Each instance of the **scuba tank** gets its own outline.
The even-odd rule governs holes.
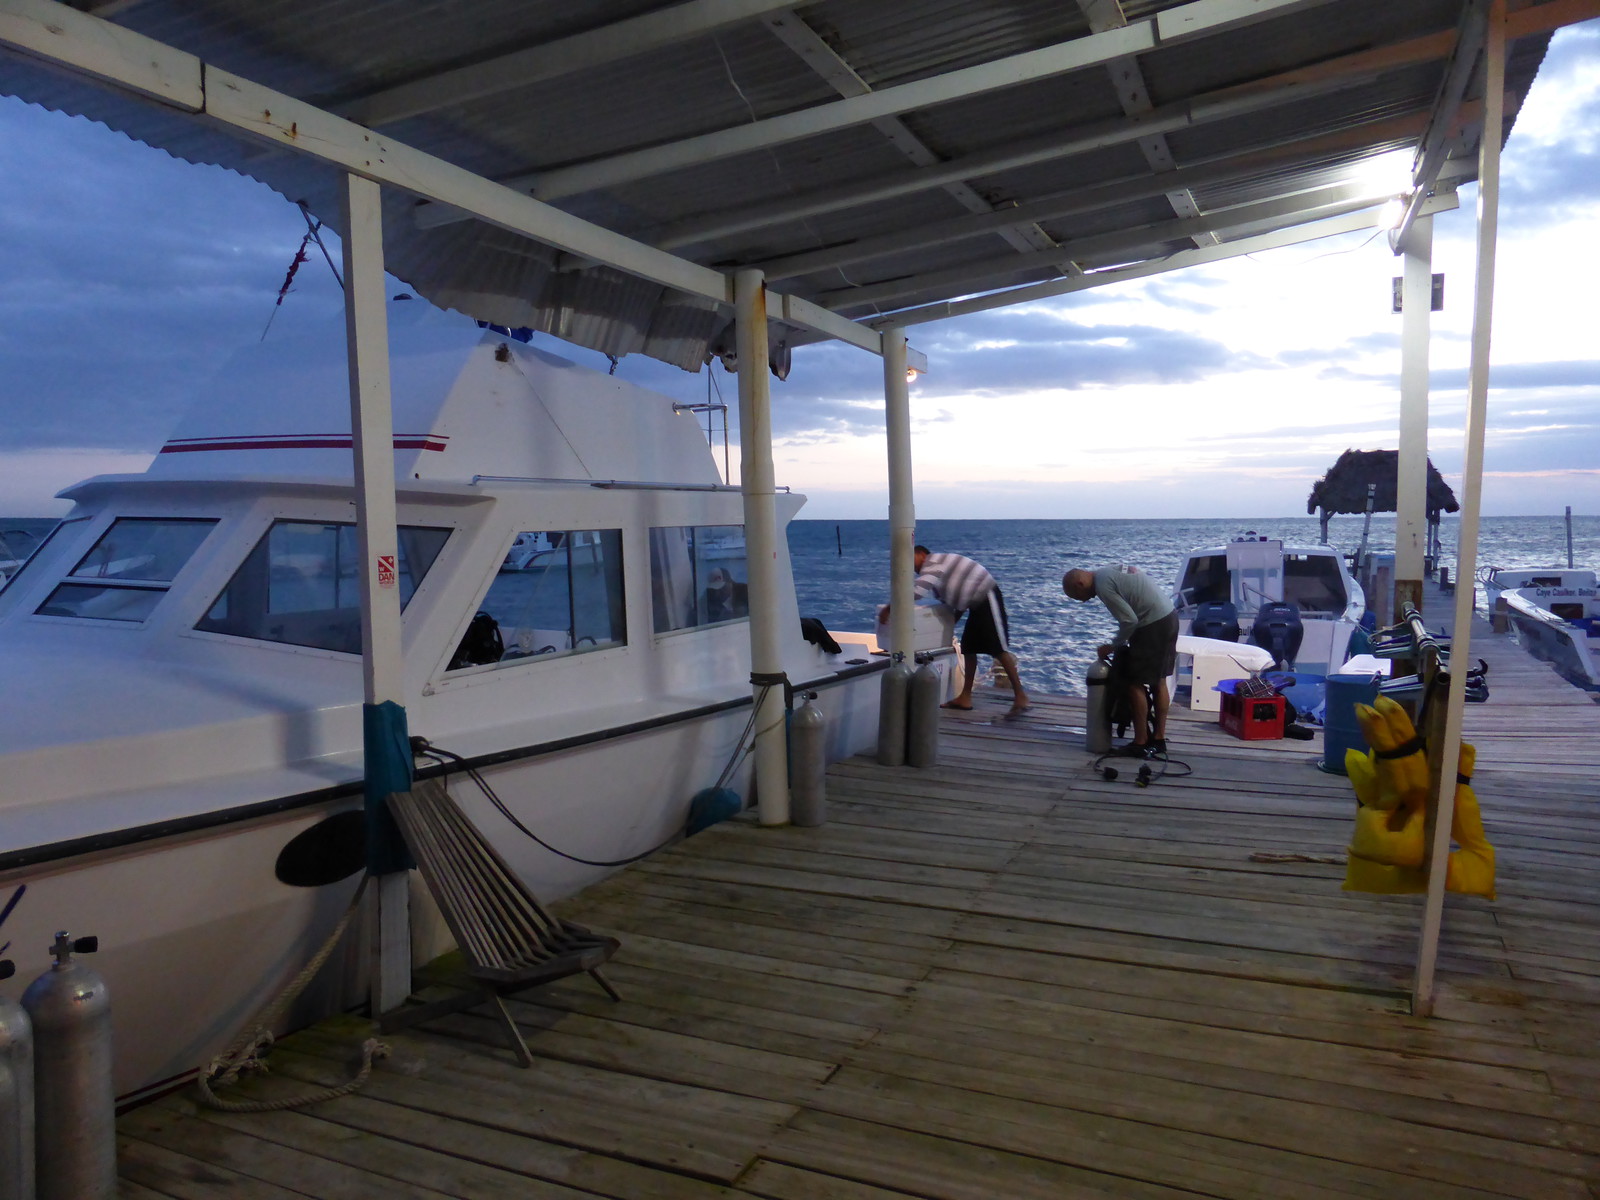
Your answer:
[[[96,937],[72,938],[60,931],[52,947],[56,963],[28,986],[21,1001],[33,1024],[35,1040],[35,1158],[37,1200],[115,1200],[117,1185],[110,1007],[106,985],[99,975],[72,956],[97,950]]]
[[[33,1089],[33,1039],[31,1022],[26,1010],[13,1001],[0,996],[0,1200],[34,1200],[35,1127]],[[9,960],[0,960],[0,981],[15,975],[15,965]]]
[[[821,711],[811,702],[818,697],[815,691],[800,692],[804,700],[802,707],[793,713],[790,720],[791,754],[791,781],[790,786],[791,822],[798,826],[819,826],[826,820],[826,720]]]
[[[1098,657],[1086,672],[1087,692],[1086,715],[1086,749],[1093,754],[1104,754],[1110,750],[1111,742],[1109,680],[1111,669],[1109,661],[1104,657]]]
[[[880,704],[877,760],[881,765],[898,767],[905,764],[910,683],[913,673],[902,653],[895,653],[892,665],[883,675],[880,687]]]
[[[924,660],[911,677],[909,697],[907,763],[914,767],[929,767],[937,765],[939,742],[939,712],[942,681],[940,674],[930,661]]]

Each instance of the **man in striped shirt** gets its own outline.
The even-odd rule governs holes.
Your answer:
[[[1000,587],[988,570],[975,560],[953,553],[933,553],[920,544],[914,548],[914,562],[917,573],[914,589],[918,601],[934,600],[952,610],[957,620],[964,611],[968,616],[960,639],[965,675],[962,692],[943,707],[970,710],[979,654],[992,656],[1004,670],[1012,687],[1013,702],[1006,716],[1015,717],[1025,712],[1031,703],[1021,683],[1016,657],[1010,650],[1007,619]]]

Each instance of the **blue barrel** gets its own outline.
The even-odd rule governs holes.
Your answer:
[[[1346,750],[1352,748],[1364,752],[1369,748],[1354,711],[1355,703],[1372,704],[1379,692],[1379,677],[1371,674],[1332,674],[1325,677],[1324,756],[1318,766],[1329,773],[1346,774],[1344,762]]]

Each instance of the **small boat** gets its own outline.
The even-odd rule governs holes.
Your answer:
[[[1229,642],[1247,642],[1267,650],[1278,667],[1318,675],[1334,674],[1347,659],[1349,643],[1366,610],[1364,591],[1349,571],[1343,556],[1331,546],[1285,546],[1281,541],[1250,532],[1224,545],[1192,549],[1179,570],[1173,601],[1179,615],[1181,634]]]
[[[45,969],[56,930],[99,936],[97,963],[114,1000],[117,1093],[130,1097],[181,1079],[218,1051],[304,965],[345,911],[359,878],[364,684],[343,322],[320,336],[250,348],[222,373],[144,474],[95,477],[64,491],[75,507],[0,593],[0,941],[23,983]],[[724,484],[701,428],[669,400],[416,302],[390,305],[399,554],[388,570],[402,600],[403,698],[411,733],[473,765],[497,796],[452,777],[457,802],[534,894],[553,901],[683,833],[694,795],[721,784],[749,795],[750,625],[746,613],[713,610],[706,593],[716,571],[746,587],[740,492]],[[777,601],[783,670],[796,691],[816,690],[834,759],[875,745],[881,660],[871,634],[836,633],[828,651],[805,639],[788,570]],[[366,998],[367,956],[347,940],[293,1018],[304,1021]],[[425,891],[415,891],[413,935],[417,962],[448,949]],[[778,556],[787,564],[787,527],[804,498],[778,496]]]
[[[1503,609],[1518,640],[1533,655],[1553,664],[1561,675],[1579,687],[1600,691],[1600,666],[1595,658],[1600,637],[1600,591],[1595,570],[1558,567],[1530,567],[1508,568],[1489,566],[1480,569],[1478,575],[1491,616]]]

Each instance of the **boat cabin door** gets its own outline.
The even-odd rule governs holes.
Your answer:
[[[1232,592],[1232,601],[1241,612],[1258,610],[1265,601],[1283,601],[1284,582],[1282,540],[1251,540],[1230,542],[1227,547],[1227,562]]]

